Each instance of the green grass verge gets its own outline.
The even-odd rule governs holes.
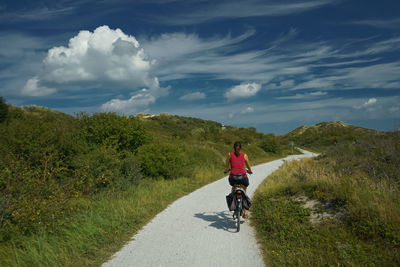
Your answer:
[[[136,233],[139,229],[173,201],[212,181],[221,176],[219,170],[199,171],[194,179],[181,178],[172,180],[156,180],[148,179],[143,181],[137,186],[131,186],[122,192],[102,194],[90,199],[81,198],[71,201],[70,207],[80,211],[66,221],[65,227],[54,232],[42,232],[34,235],[14,237],[8,242],[0,247],[0,266],[98,266],[105,261]]]

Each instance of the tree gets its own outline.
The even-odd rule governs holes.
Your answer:
[[[0,123],[4,121],[6,118],[8,114],[8,105],[6,104],[4,99],[0,95]]]

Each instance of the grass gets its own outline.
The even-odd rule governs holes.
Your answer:
[[[161,180],[145,179],[140,185],[127,188],[125,192],[111,193],[100,195],[92,199],[77,199],[69,204],[73,207],[79,207],[79,212],[68,220],[63,229],[59,229],[55,232],[42,232],[34,235],[15,238],[0,247],[0,266],[99,266],[118,250],[126,242],[144,225],[173,201],[216,179],[221,176],[220,170],[210,169],[198,171],[194,179],[180,178],[173,180]]]
[[[251,221],[257,231],[257,238],[261,245],[266,265],[271,266],[400,266],[400,196],[399,188],[391,181],[373,179],[364,173],[356,171],[347,175],[342,175],[337,169],[336,161],[328,157],[316,160],[305,159],[300,162],[293,162],[287,163],[263,182],[257,190],[253,200]],[[305,201],[298,201],[298,196],[305,196],[305,199],[318,201],[320,204],[316,210],[303,207]],[[310,214],[328,212],[333,215],[316,223],[310,221]]]

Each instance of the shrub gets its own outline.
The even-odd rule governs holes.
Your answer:
[[[173,179],[178,177],[183,174],[187,162],[184,154],[185,152],[183,148],[172,144],[148,144],[144,145],[138,149],[138,157],[144,172],[147,175],[156,178],[162,177],[166,179]]]
[[[75,171],[74,178],[75,176],[75,190],[87,195],[95,193],[107,187],[121,189],[126,188],[129,184],[138,184],[142,177],[140,165],[137,160],[134,159],[133,154],[129,154],[122,155],[116,151],[116,149],[111,147],[101,146],[85,154],[78,155],[74,161],[73,164]]]
[[[120,116],[114,113],[98,113],[91,116],[86,115],[88,114],[80,114],[79,118],[81,122],[83,134],[88,142],[93,145],[102,145],[114,147],[119,151],[126,150],[133,152],[136,152],[137,148],[143,144],[148,138],[146,134],[141,122],[135,117]]]
[[[85,194],[91,194],[113,183],[114,180],[119,177],[120,163],[117,152],[114,148],[102,146],[87,153],[78,155],[71,164],[75,170],[75,183],[74,187],[78,190]]]
[[[36,113],[27,112],[23,109],[12,109],[9,115],[11,119],[7,125],[0,125],[0,192],[3,196],[0,201],[0,224],[11,224],[20,231],[29,232],[39,224],[44,225],[58,211],[64,207],[60,204],[73,195],[72,186],[70,182],[73,173],[69,165],[71,160],[83,149],[76,138],[77,129],[73,117],[38,108]]]
[[[274,135],[270,134],[263,137],[260,147],[266,152],[278,153],[280,150],[280,145],[278,139]]]
[[[126,188],[126,185],[131,184],[137,184],[141,181],[142,177],[143,179],[142,168],[139,161],[134,158],[132,154],[131,156],[126,157],[125,159],[121,161],[120,173],[120,177],[118,185],[121,188]]]

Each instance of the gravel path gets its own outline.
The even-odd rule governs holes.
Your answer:
[[[177,200],[159,214],[136,234],[129,243],[128,243],[107,262],[102,265],[103,267],[116,266],[138,266],[142,267],[153,266],[171,267],[186,266],[216,266],[220,267],[229,266],[265,266],[256,241],[254,231],[247,221],[242,221],[241,230],[237,233],[232,214],[227,208],[225,196],[230,193],[230,187],[226,177],[215,182],[205,186]],[[251,198],[256,189],[263,179],[279,168],[286,161],[295,160],[305,157],[311,157],[316,155],[303,150],[304,155],[295,155],[252,167],[253,174],[249,176],[250,183],[247,192]]]

